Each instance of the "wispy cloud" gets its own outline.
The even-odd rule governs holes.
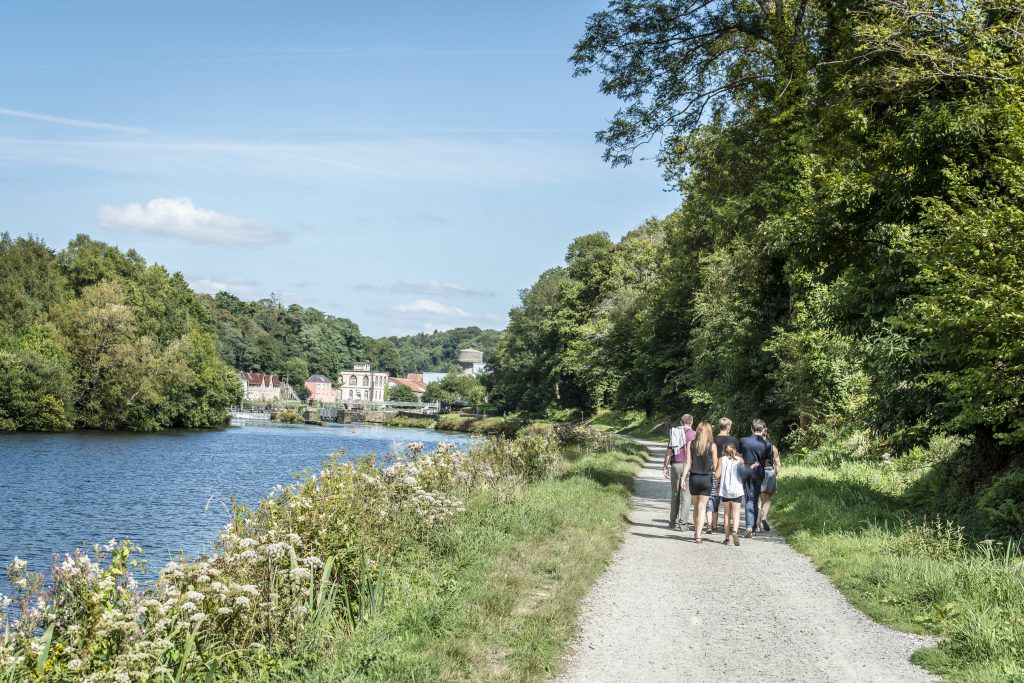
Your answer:
[[[192,242],[223,245],[246,246],[264,245],[283,241],[286,236],[260,223],[198,207],[189,198],[156,198],[144,204],[134,203],[119,206],[109,205],[99,207],[97,219],[101,226],[176,238]]]
[[[318,181],[387,180],[494,187],[560,184],[607,171],[587,140],[575,145],[524,139],[489,140],[456,136],[431,138],[395,136],[386,138],[358,139],[318,143],[256,142],[155,138],[138,139],[78,140],[26,138],[0,138],[0,161],[86,168],[137,175],[224,174],[279,178],[291,177]]]
[[[354,288],[364,291],[371,291],[429,296],[452,297],[494,297],[496,292],[489,290],[483,290],[471,289],[454,283],[434,281],[424,282],[414,282],[401,281],[388,285],[359,284]]]
[[[568,56],[569,52],[564,48],[484,47],[462,47],[458,48],[436,47],[421,47],[400,45],[390,46],[379,46],[291,47],[263,48],[258,51],[267,54],[285,56],[363,56],[367,55],[386,57],[445,56],[457,57],[478,56],[524,56],[563,55]]]
[[[476,326],[487,328],[503,328],[507,321],[505,316],[492,313],[474,313],[457,306],[450,306],[432,299],[424,298],[386,308],[367,309],[368,316],[381,320],[376,326],[382,335],[397,335],[453,329],[457,327]]]
[[[17,118],[52,124],[90,129],[103,130],[113,132],[135,134],[146,134],[152,132],[148,129],[144,128],[64,117],[0,107],[0,116]]]
[[[428,299],[419,299],[410,303],[397,305],[393,307],[395,311],[406,313],[410,313],[423,314],[431,316],[437,316],[445,319],[462,318],[467,318],[470,314],[460,307],[446,305],[436,301]]]
[[[199,277],[189,277],[188,280],[193,289],[201,293],[214,294],[222,291],[231,293],[241,297],[251,297],[259,293],[262,288],[258,282],[248,279],[229,276],[201,276]]]

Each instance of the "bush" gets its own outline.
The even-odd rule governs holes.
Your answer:
[[[995,479],[992,484],[979,500],[979,507],[987,515],[990,527],[996,535],[1018,537],[1024,536],[1024,469],[1015,469]]]
[[[304,418],[297,412],[289,410],[285,410],[274,414],[273,418],[277,421],[290,424],[300,424],[304,423]]]
[[[232,520],[218,537],[216,554],[193,561],[171,562],[161,569],[154,586],[140,593],[132,572],[141,563],[130,541],[94,546],[92,555],[78,550],[55,561],[49,581],[28,572],[25,563],[15,558],[8,569],[18,616],[8,613],[9,600],[0,595],[0,682],[103,680],[243,680],[285,677],[323,655],[383,605],[380,590],[393,563],[403,552],[428,544],[431,534],[463,511],[464,501],[476,492],[544,478],[551,474],[565,443],[587,443],[583,432],[544,428],[513,440],[499,437],[482,442],[466,453],[442,442],[434,452],[423,452],[423,444],[409,444],[407,453],[380,467],[372,456],[345,463],[336,455],[320,470],[287,487],[278,487],[256,507],[235,506]]]

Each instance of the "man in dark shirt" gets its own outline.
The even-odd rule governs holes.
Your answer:
[[[764,467],[766,460],[770,458],[772,454],[771,446],[764,436],[767,428],[766,423],[759,418],[752,421],[752,434],[743,438],[739,441],[739,450],[744,460],[744,477],[746,529],[745,536],[749,539],[757,528],[757,517],[759,508],[758,499],[764,474]]]
[[[731,444],[738,450],[738,440],[730,434],[731,430],[732,420],[726,417],[719,419],[719,432],[714,438],[714,442],[717,448],[717,453],[720,461],[724,456],[724,449],[726,445]],[[712,492],[707,505],[707,510],[711,515],[711,525],[710,529],[713,533],[717,528],[720,500],[719,487],[720,483],[717,477],[713,477]],[[729,523],[726,519],[725,524]]]

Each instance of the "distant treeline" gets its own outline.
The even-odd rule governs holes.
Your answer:
[[[1024,70],[1024,5],[996,0],[971,0],[957,5],[883,0],[847,3],[694,4],[654,0],[616,3],[592,16],[572,58],[580,74],[597,72],[602,90],[625,104],[599,136],[612,163],[628,163],[639,144],[660,139],[659,161],[684,198],[678,212],[638,228],[617,242],[598,232],[570,244],[564,266],[547,271],[521,297],[492,366],[491,399],[508,408],[538,411],[612,406],[736,419],[766,417],[793,448],[831,445],[836,458],[866,457],[880,463],[910,453],[926,468],[943,448],[928,446],[939,432],[961,445],[918,487],[921,497],[944,509],[982,515],[987,528],[1008,533],[1024,532],[1024,345],[1020,340],[1024,293]]]
[[[135,251],[125,252],[81,234],[59,253],[33,237],[16,238],[3,234],[0,243],[0,430],[65,430],[70,428],[152,430],[175,427],[205,427],[223,423],[227,407],[241,399],[236,370],[267,372],[284,377],[300,392],[305,378],[316,372],[332,377],[358,360],[370,360],[376,367],[400,376],[408,371],[448,371],[454,367],[458,349],[472,344],[489,355],[500,333],[472,328],[377,340],[363,335],[353,321],[295,305],[285,306],[273,298],[247,302],[223,292],[213,296],[196,294],[179,272],[172,274],[160,265],[149,264]]]

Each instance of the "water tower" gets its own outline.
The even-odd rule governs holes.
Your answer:
[[[468,348],[460,351],[458,358],[459,363],[463,374],[473,375],[477,374],[483,363],[483,353],[477,349]]]

